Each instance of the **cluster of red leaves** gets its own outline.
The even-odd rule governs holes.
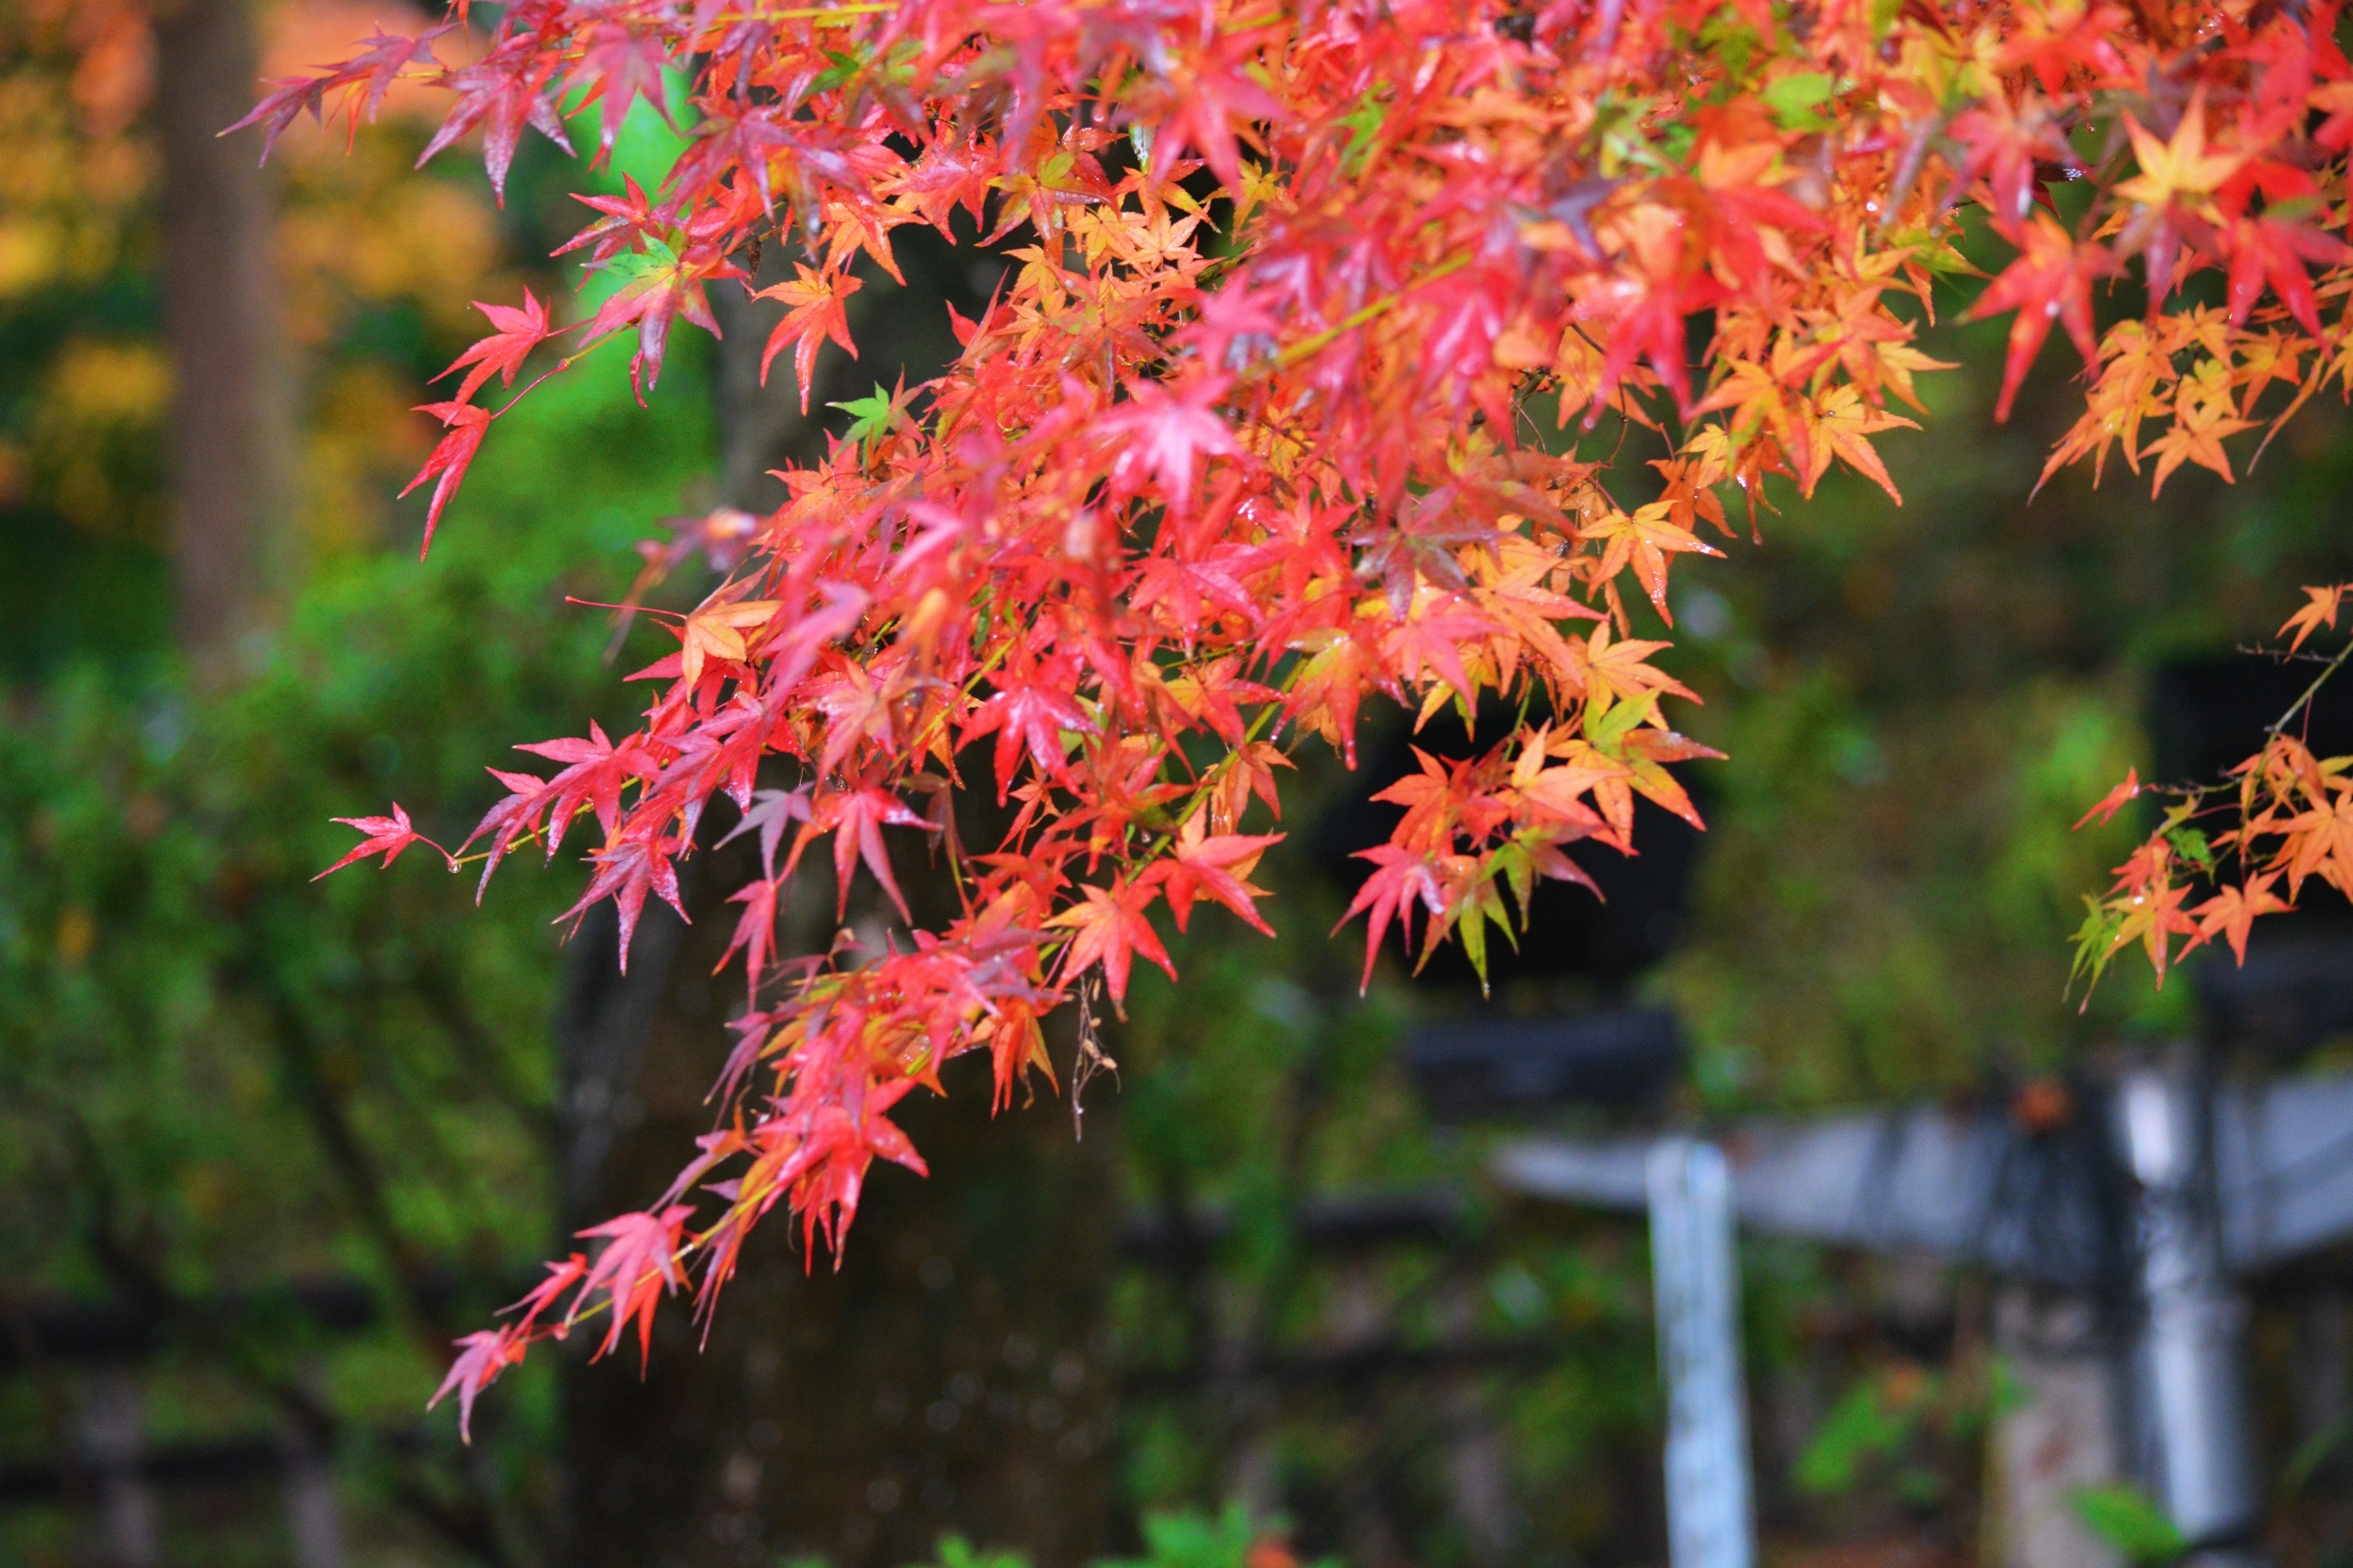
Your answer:
[[[632,376],[650,388],[677,321],[716,331],[703,291],[774,243],[798,258],[765,357],[790,350],[804,395],[823,343],[849,346],[843,305],[860,257],[891,269],[892,230],[966,215],[1019,263],[946,374],[915,394],[861,404],[856,428],[743,536],[734,574],[684,620],[638,730],[527,747],[562,771],[498,773],[510,791],[476,832],[486,871],[527,841],[553,854],[577,816],[596,821],[589,901],[615,900],[624,942],[649,895],[670,900],[712,795],[728,795],[763,851],[735,936],[749,985],[720,1130],[654,1209],[600,1227],[604,1251],[561,1267],[505,1328],[474,1337],[449,1379],[461,1399],[587,1310],[634,1321],[693,1279],[707,1307],[752,1226],[779,1205],[838,1244],[873,1158],[922,1167],[887,1112],[952,1055],[987,1048],[1001,1095],[1044,1054],[1039,1019],[1097,973],[1117,1005],[1135,960],[1170,966],[1155,922],[1208,899],[1259,926],[1250,868],[1275,835],[1240,830],[1307,736],[1353,754],[1360,704],[1377,692],[1423,716],[1489,703],[1543,718],[1478,757],[1428,763],[1389,795],[1408,809],[1351,913],[1472,947],[1544,878],[1579,879],[1572,843],[1627,853],[1634,795],[1692,815],[1666,765],[1694,754],[1662,706],[1687,697],[1628,621],[1627,584],[1668,619],[1670,565],[1726,521],[1717,488],[1783,474],[1807,492],[1838,462],[1894,491],[1872,443],[1933,363],[1912,342],[1971,205],[2018,251],[1976,307],[2015,313],[2003,407],[2056,321],[2097,368],[2090,411],[2058,455],[2209,465],[2273,384],[2297,399],[2353,370],[2343,224],[2353,75],[2334,42],[2335,4],[1761,0],[515,0],[462,68],[433,64],[430,40],[375,39],[353,60],[278,88],[254,114],[273,135],[303,112],[363,114],[396,75],[456,95],[429,155],[476,128],[496,185],[527,126],[565,143],[565,121],[601,104],[603,128],[677,78],[686,148],[658,187],[605,198],[570,248],[621,281],[595,314],[559,330],[530,298],[469,353],[432,461],[435,520],[499,415],[472,397],[555,336],[633,342]],[[780,959],[772,922],[800,856],[828,837],[844,896],[861,865],[903,914],[889,845],[921,834],[946,847],[963,912],[852,961]],[[1631,418],[1668,437],[1655,495],[1623,500],[1529,416],[1549,407],[1556,424]],[[965,769],[987,765],[1011,826],[987,854],[966,854],[954,831]],[[2153,313],[2094,340],[2089,286],[2139,264]],[[2203,266],[2228,273],[2228,308],[2171,310],[2179,280]],[[397,818],[364,821],[372,851],[412,841]],[[2079,188],[2063,222],[2047,183]]]
[[[2116,880],[2104,898],[2086,897],[2088,914],[2076,937],[2075,972],[2094,984],[2114,955],[2137,942],[2142,947],[2160,985],[2171,963],[2221,935],[2242,963],[2253,922],[2262,916],[2289,912],[2312,876],[2353,899],[2353,757],[2317,758],[2295,731],[2319,689],[2353,655],[2350,644],[2322,664],[2301,698],[2270,728],[2263,749],[2231,770],[2236,785],[2144,785],[2135,770],[2075,826],[2106,822],[2126,804],[2147,794],[2170,798],[2159,823],[2115,872]],[[2306,588],[2307,603],[2284,623],[2279,635],[2295,634],[2284,653],[2293,658],[2322,626],[2333,630],[2353,583]],[[2211,836],[2194,824],[2219,814],[2232,826]],[[2192,905],[2189,899],[2207,889],[2211,895]]]

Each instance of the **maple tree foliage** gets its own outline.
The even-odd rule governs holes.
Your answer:
[[[1577,855],[1630,853],[1636,796],[1698,820],[1670,767],[1708,752],[1675,731],[1671,703],[1693,700],[1628,614],[1638,597],[1671,626],[1670,573],[1778,474],[1807,494],[1841,465],[1899,496],[1873,446],[1937,364],[1914,341],[1974,224],[2008,247],[1970,309],[2011,320],[2000,414],[2058,325],[2085,363],[2088,395],[2050,466],[2116,456],[2158,488],[2185,462],[2232,476],[2226,441],[2353,379],[2345,182],[2353,96],[2334,3],[1859,0],[516,0],[480,35],[461,0],[447,23],[272,88],[250,118],[273,140],[302,115],[364,117],[396,79],[453,97],[427,158],[476,131],[495,188],[525,133],[600,143],[640,98],[679,124],[684,150],[656,186],[582,198],[594,216],[566,247],[615,286],[564,326],[528,294],[451,367],[427,533],[511,401],[606,343],[626,344],[633,384],[651,394],[679,322],[717,332],[705,289],[754,274],[764,246],[793,258],[764,359],[808,386],[825,345],[856,352],[844,308],[860,258],[891,271],[892,230],[966,217],[1018,263],[943,376],[850,405],[856,422],[743,536],[739,568],[675,627],[638,730],[526,746],[559,772],[497,771],[508,791],[458,853],[491,871],[522,846],[555,854],[578,817],[594,818],[586,906],[614,900],[623,952],[649,896],[670,902],[713,795],[727,795],[761,852],[733,938],[747,987],[716,1131],[649,1212],[609,1221],[502,1325],[472,1337],[445,1386],[466,1404],[538,1338],[608,1311],[607,1351],[675,1290],[710,1309],[753,1226],[779,1206],[838,1247],[874,1159],[923,1169],[889,1110],[956,1054],[988,1051],[999,1097],[1046,1057],[1040,1018],[1094,984],[1119,1006],[1137,961],[1172,969],[1157,924],[1210,900],[1262,927],[1252,875],[1295,747],[1320,739],[1353,761],[1362,704],[1377,694],[1428,718],[1499,704],[1520,722],[1475,756],[1431,756],[1385,795],[1406,809],[1348,912],[1419,947],[1511,934],[1542,879],[1585,880]],[[801,857],[828,840],[843,897],[862,871],[905,917],[891,845],[926,837],[945,851],[962,912],[873,952],[781,956],[772,925]],[[2353,865],[2313,847],[2353,783],[2277,742],[2247,776],[2248,833],[2286,833],[2285,886]],[[1654,429],[1668,449],[1637,495],[1565,432],[1610,420]],[[1010,826],[980,853],[961,843],[954,805],[965,787],[993,788]],[[2098,331],[2094,289],[2131,279],[2149,307]],[[366,855],[421,841],[399,813],[356,820]],[[2246,886],[2216,931],[2280,894]],[[2183,289],[2213,271],[2221,303]]]
[[[2278,630],[2290,639],[2283,657],[2311,658],[2318,668],[2304,691],[2265,731],[2263,748],[2232,769],[2228,779],[2144,784],[2135,769],[2077,824],[2105,823],[2127,804],[2146,795],[2167,802],[2158,824],[2115,872],[2116,881],[2104,897],[2086,896],[2087,917],[2075,936],[2075,973],[2095,984],[2115,955],[2137,943],[2161,985],[2171,963],[2220,937],[2242,963],[2255,919],[2292,911],[2307,881],[2316,877],[2340,894],[2353,899],[2353,756],[2316,757],[2305,738],[2315,698],[2353,655],[2353,639],[2327,658],[2304,652],[2308,639],[2324,627],[2335,630],[2353,583],[2306,587],[2306,601]],[[2224,824],[2211,833],[2198,824],[2217,818]]]

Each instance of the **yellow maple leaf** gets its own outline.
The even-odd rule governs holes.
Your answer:
[[[698,680],[706,658],[741,662],[749,653],[743,629],[764,626],[782,608],[777,601],[746,601],[706,606],[690,615],[684,623],[681,653],[681,677],[690,687]]]
[[[1811,429],[1803,489],[1810,496],[1835,456],[1879,485],[1900,506],[1903,499],[1867,436],[1892,428],[1919,428],[1915,421],[1865,404],[1856,387],[1843,384],[1831,388],[1809,413]]]
[[[1606,542],[1599,575],[1610,578],[1630,563],[1651,600],[1670,626],[1673,622],[1665,599],[1670,555],[1687,552],[1719,557],[1723,553],[1673,521],[1675,501],[1665,500],[1646,503],[1630,515],[1618,510],[1579,531],[1579,538]]]
[[[2160,142],[2130,114],[2124,116],[2140,173],[2117,185],[2115,193],[2119,198],[2153,206],[2166,205],[2178,196],[2210,197],[2245,161],[2244,153],[2211,152],[2207,147],[2202,100],[2193,100],[2169,142]]]
[[[2237,416],[2225,371],[2211,360],[2202,363],[2191,377],[2186,378],[2178,395],[2173,426],[2147,449],[2158,459],[2152,486],[2152,498],[2160,490],[2168,477],[2186,461],[2206,468],[2231,482],[2235,479],[2221,443],[2223,437],[2252,427],[2252,422]]]

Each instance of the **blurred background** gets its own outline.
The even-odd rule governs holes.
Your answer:
[[[928,1561],[945,1531],[1057,1567],[1176,1544],[1147,1516],[1239,1506],[1300,1552],[1364,1567],[1664,1564],[1662,1423],[1644,1229],[1633,1219],[1515,1194],[1485,1176],[1499,1135],[1721,1126],[1745,1116],[1926,1100],[2064,1120],[2072,1089],[2129,1053],[2192,1037],[2265,1074],[2344,1067],[2353,981],[2326,915],[2306,921],[2306,1010],[2252,1057],[2222,992],[2123,969],[2084,1009],[2065,993],[2069,931],[2144,822],[2068,828],[2132,764],[2147,775],[2282,705],[2231,650],[2270,633],[2306,584],[2353,575],[2353,431],[2340,408],[2313,406],[2235,489],[2186,470],[2153,503],[2131,475],[2065,476],[2025,500],[2073,396],[2058,349],[2009,427],[1988,420],[2000,324],[1930,333],[1932,430],[1883,443],[1906,504],[1836,481],[1678,578],[1678,669],[1707,700],[1688,728],[1732,757],[1688,771],[1712,830],[1645,818],[1641,860],[1601,868],[1611,905],[1561,892],[1485,998],[1454,956],[1356,988],[1359,935],[1329,936],[1409,739],[1392,724],[1354,776],[1309,757],[1264,880],[1282,889],[1271,944],[1212,914],[1175,947],[1184,990],[1145,973],[1082,1105],[1047,1092],[990,1118],[983,1067],[905,1118],[935,1177],[880,1172],[843,1267],[813,1268],[776,1226],[698,1348],[682,1312],[666,1318],[649,1367],[546,1353],[491,1392],[461,1447],[453,1410],[424,1411],[454,1339],[520,1293],[574,1229],[654,1195],[702,1122],[732,998],[710,975],[723,923],[649,919],[626,982],[607,924],[559,940],[579,869],[514,865],[484,896],[418,863],[311,881],[350,841],[329,819],[404,805],[433,837],[462,839],[518,743],[628,722],[630,671],[665,646],[598,611],[659,560],[659,604],[694,600],[728,564],[737,515],[782,500],[766,468],[822,449],[824,426],[755,376],[769,307],[721,299],[724,344],[686,332],[658,395],[638,407],[616,361],[586,363],[502,422],[420,565],[421,497],[392,500],[431,444],[427,383],[482,330],[469,301],[573,295],[546,254],[582,221],[571,195],[667,167],[673,134],[642,108],[605,169],[528,142],[502,209],[460,156],[411,174],[434,101],[396,92],[357,138],[301,126],[260,172],[250,135],[216,141],[265,75],[342,57],[352,38],[424,17],[353,0],[19,0],[0,9],[0,1562],[32,1565],[899,1564]],[[1762,1239],[1742,1248],[1751,1428],[1767,1561],[1819,1567],[2012,1562],[1988,1436],[2016,1402],[1990,1279],[1962,1267]],[[2342,1255],[2322,1253],[2250,1285],[2266,1550],[2284,1563],[2351,1563]],[[818,404],[933,373],[1001,264],[902,233],[905,290],[874,278],[851,304],[865,357],[823,361]],[[2114,1562],[2162,1555],[2124,1487],[2095,1531]],[[830,889],[813,886],[787,917],[792,942],[822,946]],[[691,909],[716,912],[732,848],[688,880]]]

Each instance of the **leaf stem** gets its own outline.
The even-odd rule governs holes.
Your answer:
[[[1354,312],[1340,322],[1277,353],[1269,363],[1271,368],[1284,368],[1317,353],[1341,336],[1366,323],[1398,305],[1415,288],[1434,282],[1467,266],[1471,258],[1468,255],[1459,255],[1431,270],[1407,289],[1387,296]]]

